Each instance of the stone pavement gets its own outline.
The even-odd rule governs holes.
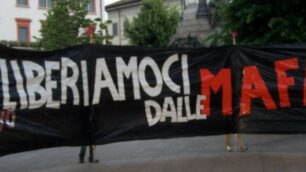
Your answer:
[[[244,153],[232,152],[224,152],[224,136],[215,136],[183,138],[160,140],[136,141],[124,142],[98,146],[96,154],[101,163],[95,164],[86,163],[84,164],[78,164],[78,157],[79,147],[66,147],[46,149],[9,155],[0,158],[0,172],[7,172],[94,172],[98,171],[105,172],[111,171],[112,172],[159,172],[163,171],[172,172],[191,172],[195,171],[204,172],[283,172],[306,172],[306,135],[245,135],[244,138],[249,147],[249,151]]]

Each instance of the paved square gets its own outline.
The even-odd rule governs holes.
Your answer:
[[[244,153],[232,152],[225,152],[224,147],[224,136],[213,136],[201,137],[183,138],[160,140],[134,141],[124,142],[98,146],[96,151],[97,157],[101,162],[97,164],[89,164],[86,157],[86,163],[82,164],[78,164],[78,159],[79,147],[66,147],[46,149],[9,155],[0,158],[0,172],[84,172],[107,171],[116,172],[168,172],[172,171],[179,172],[188,172],[192,171],[207,172],[306,172],[306,135],[244,135],[245,141],[249,147],[249,151]]]

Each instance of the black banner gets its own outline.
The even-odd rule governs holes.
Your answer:
[[[92,144],[103,144],[128,140],[179,137],[233,133],[306,133],[306,74],[305,67],[306,45],[290,45],[247,47],[223,47],[190,49],[172,48],[154,48],[84,45],[51,52],[45,52],[18,50],[0,46],[0,155],[23,151],[56,146],[72,146]]]

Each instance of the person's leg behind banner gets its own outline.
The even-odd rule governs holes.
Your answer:
[[[248,147],[244,145],[244,140],[243,142],[242,134],[237,134],[237,140],[236,138],[237,141],[238,151],[243,152],[247,151],[248,149]]]
[[[84,163],[84,158],[86,154],[86,146],[81,146],[80,152],[79,155],[79,161],[80,163]]]
[[[96,159],[95,158],[95,151],[96,145],[90,145],[90,149],[89,162],[93,163],[97,163],[100,161]]]
[[[235,150],[237,151],[244,152],[248,150],[248,147],[244,145],[244,142],[241,134],[237,134],[233,135],[235,136]],[[225,137],[225,150],[229,152],[233,151],[232,150],[231,145],[231,134],[226,134]]]
[[[229,152],[231,152],[232,151],[231,146],[231,134],[226,134],[225,137],[225,150]]]

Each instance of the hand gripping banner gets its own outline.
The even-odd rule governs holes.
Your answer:
[[[154,48],[84,45],[61,50],[49,52],[28,51],[12,49],[0,46],[0,155],[55,146],[72,146],[92,144],[103,144],[129,140],[197,136],[213,135],[229,133],[306,133],[306,74],[305,69],[306,45],[290,45],[243,47],[223,47],[190,49],[174,48]]]

